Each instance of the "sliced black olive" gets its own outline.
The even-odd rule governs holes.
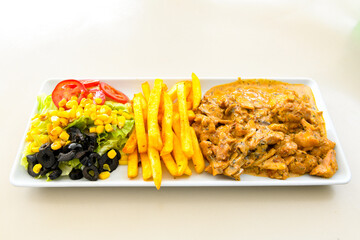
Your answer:
[[[59,153],[58,158],[57,156],[57,160],[60,162],[61,161],[69,161],[75,158],[76,153],[74,152],[76,151],[71,151],[67,153]]]
[[[70,179],[75,180],[81,179],[83,176],[82,170],[81,169],[77,169],[73,168],[69,175]]]
[[[80,159],[88,153],[88,151],[86,150],[81,150],[83,151],[76,152],[76,154],[74,158]]]
[[[26,156],[26,157],[29,164],[30,162],[36,164],[37,163],[36,152],[35,154],[29,155]]]
[[[82,151],[83,147],[81,144],[73,142],[74,143],[67,144],[69,145],[64,146],[63,151],[65,153],[69,153],[67,152],[73,151],[77,152]]]
[[[91,181],[96,181],[98,178],[99,172],[97,168],[93,165],[88,167],[89,166],[84,167],[83,172],[83,176],[87,179]]]
[[[89,133],[91,134],[87,134],[86,141],[87,148],[89,151],[93,151],[98,147],[97,138],[97,134],[93,133]]]
[[[62,172],[62,170],[58,168],[54,170],[49,174],[49,178],[52,180],[54,180],[61,176]]]
[[[37,153],[37,160],[41,163],[43,167],[47,168],[51,168],[56,162],[55,156],[54,155],[50,148],[45,148],[47,149],[42,150]]]
[[[78,128],[74,127],[71,127],[67,129],[67,133],[69,134],[69,140],[72,142],[80,143],[84,141],[85,141],[85,137],[83,133],[81,133],[81,132]]]
[[[47,149],[51,149],[50,146],[51,148],[51,144],[50,143],[46,143],[44,144],[39,147],[39,151],[42,151]]]
[[[119,151],[115,149],[112,149],[108,151],[103,155],[102,155],[99,161],[99,167],[101,171],[103,170],[103,166],[104,164],[108,164],[110,168],[110,172],[114,171],[118,166],[119,165],[119,161],[121,157],[121,155]],[[112,150],[114,150],[116,153],[115,157],[112,159],[111,160],[108,156],[108,152]]]
[[[40,171],[40,175],[43,176],[47,176],[45,175],[53,170],[50,168],[46,168],[42,167]]]
[[[35,164],[38,164],[35,162],[30,162],[29,161],[27,170],[29,175],[33,177],[36,177],[40,175],[40,171],[39,173],[35,173],[33,170],[33,166],[34,168]]]

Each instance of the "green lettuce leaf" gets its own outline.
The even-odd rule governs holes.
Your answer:
[[[110,107],[111,109],[116,110],[121,110],[129,113],[130,111],[130,109],[128,108],[132,107],[128,104],[124,104],[113,101],[105,101],[104,105],[106,105]]]
[[[61,176],[65,176],[69,175],[69,174],[73,168],[81,168],[82,164],[81,164],[79,159],[72,159],[74,160],[66,161],[59,162],[59,167],[62,171],[62,172]]]
[[[128,138],[128,136],[132,129],[134,125],[135,121],[133,120],[126,120],[124,126],[120,129],[115,125],[112,126],[114,130],[113,131],[109,133],[105,132],[99,135],[97,141],[98,139],[98,147],[95,151],[101,155],[105,153],[109,150],[113,148],[119,150],[121,150],[125,144]]]
[[[71,127],[77,127],[80,131],[84,132],[83,131],[88,128],[89,125],[93,125],[94,122],[91,118],[83,116],[69,124],[64,128],[67,129]]]

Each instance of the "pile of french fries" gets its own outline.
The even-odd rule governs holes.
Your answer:
[[[155,80],[153,89],[151,89],[148,82],[142,83],[142,93],[135,94],[133,100],[133,108],[135,123],[135,127],[122,151],[128,155],[128,177],[131,178],[137,177],[139,157],[141,162],[143,179],[148,181],[152,177],[157,189],[160,189],[162,178],[162,160],[167,169],[172,176],[177,177],[184,175],[191,175],[192,172],[188,165],[188,160],[191,159],[193,163],[195,171],[198,173],[204,172],[205,164],[194,129],[189,125],[195,118],[194,110],[199,106],[201,99],[201,89],[200,82],[197,76],[193,72],[192,77],[192,81],[182,81],[177,83],[169,90],[160,78]]]

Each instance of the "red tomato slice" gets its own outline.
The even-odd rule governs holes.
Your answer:
[[[98,86],[100,81],[99,80],[95,80],[87,79],[85,80],[79,80],[86,88],[90,88],[93,87]]]
[[[100,89],[104,92],[106,96],[120,103],[126,103],[130,100],[129,99],[126,95],[119,91],[115,89],[109,85],[103,82],[100,82]]]
[[[93,100],[94,104],[101,105],[103,105],[105,103],[106,97],[103,91],[98,89],[92,89],[88,91],[93,94]],[[95,99],[97,98],[99,98],[103,101],[100,103],[96,103]]]
[[[78,103],[80,103],[81,99],[87,96],[88,93],[86,89],[82,83],[76,80],[72,79],[67,79],[69,80],[64,80],[57,84],[52,93],[52,99],[54,103],[57,107],[59,107],[58,103],[63,99],[70,100],[71,96],[76,96],[78,99]]]

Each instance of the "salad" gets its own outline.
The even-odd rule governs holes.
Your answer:
[[[92,181],[109,178],[111,172],[115,170],[119,164],[126,164],[126,156],[121,150],[125,144],[134,125],[132,107],[126,95],[104,82],[96,80],[79,80],[70,79],[62,81],[56,85],[51,95],[42,94],[37,97],[38,106],[37,111],[31,122],[31,126],[26,136],[26,143],[21,162],[31,177],[39,178],[47,178],[47,180],[53,180],[63,176],[68,176],[73,180],[84,178]]]

